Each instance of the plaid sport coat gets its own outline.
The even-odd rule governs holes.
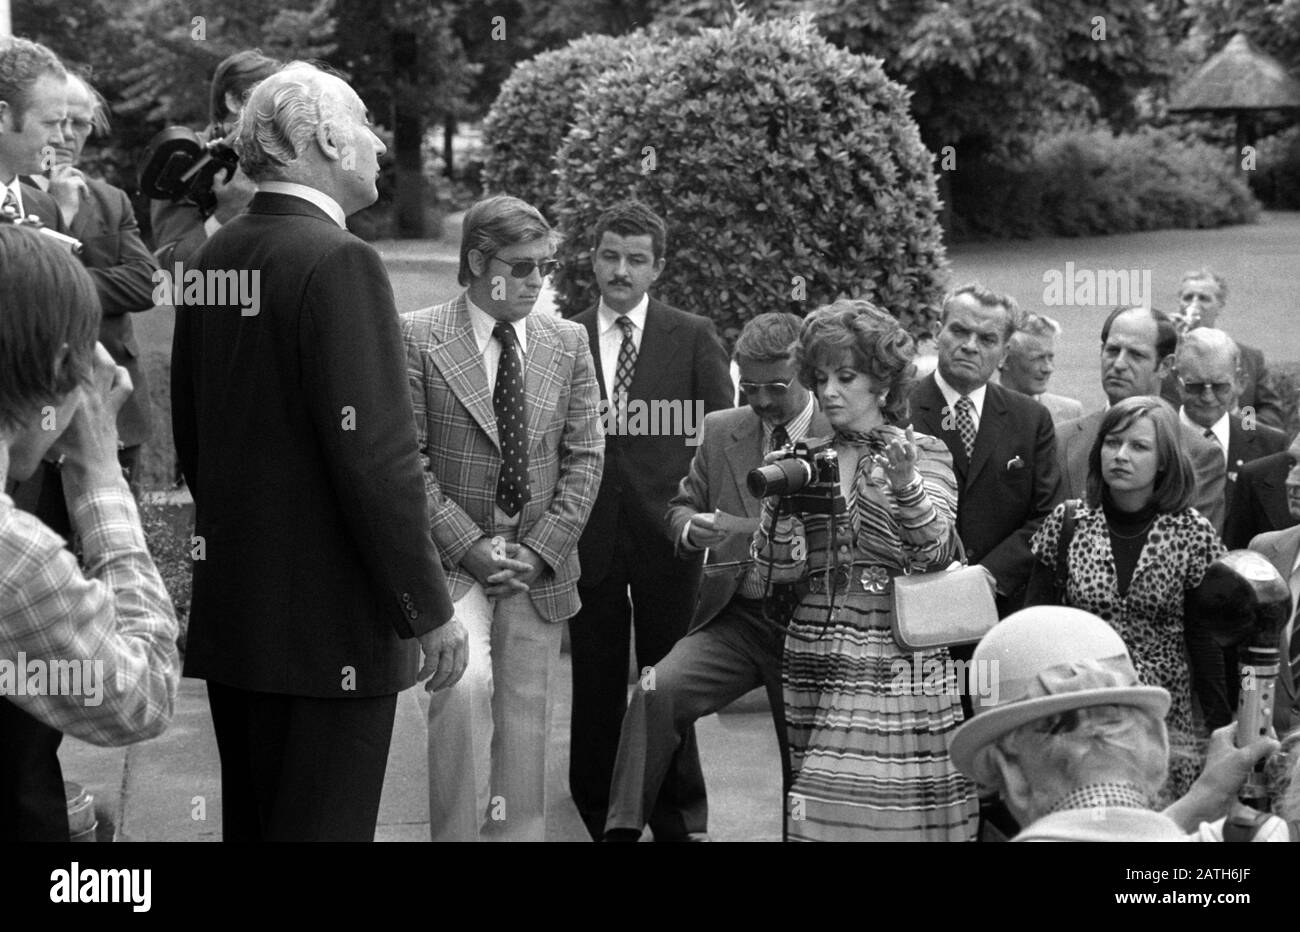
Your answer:
[[[599,390],[585,329],[576,324],[533,313],[526,319],[527,347],[524,370],[531,495],[521,517],[519,541],[538,553],[546,565],[529,592],[540,615],[552,622],[568,619],[578,611],[579,563],[577,545],[598,491],[604,459],[604,437],[598,412]],[[459,564],[476,540],[495,535],[494,506],[501,456],[491,393],[469,316],[465,293],[449,302],[400,315],[433,538],[441,554],[454,598],[460,598],[475,580]]]

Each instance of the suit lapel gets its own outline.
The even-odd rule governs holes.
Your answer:
[[[1006,429],[1005,421],[1007,416],[1005,401],[998,387],[990,384],[986,389],[984,404],[968,470],[964,482],[968,484],[974,482],[988,462],[993,450]]]
[[[1075,497],[1082,497],[1086,495],[1088,475],[1088,460],[1104,411],[1095,413],[1077,421],[1074,432],[1068,435],[1065,462],[1065,467],[1069,475],[1070,487]]]
[[[558,352],[551,332],[534,323],[531,314],[527,324],[528,344],[525,362],[526,410],[529,450],[533,447],[542,436],[545,423],[544,417],[556,409],[561,386],[560,380],[556,377]]]
[[[673,351],[672,334],[677,325],[669,319],[661,304],[652,298],[649,302],[644,331],[636,362],[629,394],[629,398],[650,399],[655,398],[655,391],[663,375]]]
[[[943,441],[952,455],[954,471],[959,488],[964,486],[970,470],[970,462],[967,457],[958,431],[947,415],[946,402],[932,372],[917,386],[912,399],[919,416],[915,418],[921,431],[929,434]]]
[[[762,448],[762,425],[758,416],[746,419],[735,427],[727,440],[723,454],[728,467],[728,474],[735,487],[734,492],[737,500],[745,503],[745,517],[757,517],[762,506],[748,494],[746,480],[749,471],[760,463],[764,452]],[[720,500],[724,497],[719,495],[716,499]]]
[[[463,294],[453,301],[444,329],[431,335],[430,357],[452,391],[499,450],[500,448],[495,415],[480,352],[470,322],[465,298]]]
[[[607,401],[606,381],[604,376],[601,355],[599,333],[599,324],[598,305],[589,310],[589,317],[585,323],[588,334],[589,346],[593,359],[596,377],[599,388],[600,397],[601,401]]]
[[[1291,571],[1300,548],[1300,528],[1288,530],[1274,547],[1274,553],[1271,558],[1282,577],[1290,584]],[[1283,640],[1280,645],[1281,659],[1278,679],[1280,690],[1285,695],[1285,706],[1295,707],[1298,684],[1294,681],[1288,655],[1290,645],[1285,642],[1285,628],[1280,636]],[[1296,601],[1296,596],[1293,592],[1293,606]]]

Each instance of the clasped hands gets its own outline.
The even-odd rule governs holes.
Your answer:
[[[531,585],[543,569],[543,561],[535,551],[523,544],[506,542],[501,538],[484,538],[477,541],[461,560],[461,566],[483,586],[485,594],[490,598],[507,598],[517,593],[529,591]]]

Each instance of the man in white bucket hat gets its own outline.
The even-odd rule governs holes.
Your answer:
[[[1277,745],[1265,739],[1239,750],[1231,747],[1231,725],[1215,733],[1206,770],[1186,796],[1161,813],[1150,808],[1167,775],[1169,744],[1164,720],[1171,698],[1163,688],[1141,685],[1121,636],[1097,616],[1069,607],[1041,606],[1016,612],[994,627],[974,650],[973,668],[987,667],[999,688],[974,698],[975,715],[955,732],[950,752],[957,768],[982,786],[995,789],[1023,828],[1016,841],[1182,841],[1202,821],[1221,816],[1255,762]]]

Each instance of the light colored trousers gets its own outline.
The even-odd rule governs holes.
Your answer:
[[[456,615],[468,632],[469,659],[464,675],[453,687],[429,694],[428,749],[430,829],[432,841],[545,841],[548,716],[548,702],[560,656],[561,624],[546,622],[537,612],[527,592],[491,601],[477,582],[454,605]]]

